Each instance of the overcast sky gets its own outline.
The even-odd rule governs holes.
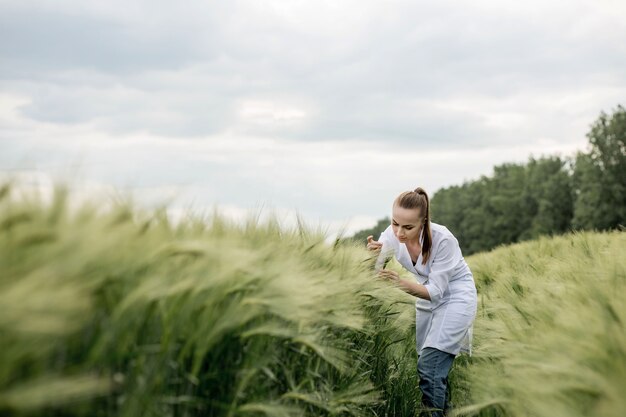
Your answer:
[[[113,187],[130,190],[147,205],[169,201],[173,207],[190,206],[200,210],[218,205],[229,216],[240,219],[248,210],[261,207],[277,209],[287,221],[295,209],[310,223],[325,226],[332,234],[345,225],[350,232],[372,226],[389,212],[396,194],[422,185],[432,195],[437,189],[489,175],[496,164],[527,161],[529,156],[554,155],[568,156],[586,148],[588,127],[601,111],[610,112],[619,104],[626,104],[626,0],[578,0],[368,1],[278,0],[166,1],[0,0],[0,172],[21,174],[24,178],[63,177],[79,178],[84,188]]]

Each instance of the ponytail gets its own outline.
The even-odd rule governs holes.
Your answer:
[[[429,258],[432,247],[432,234],[430,220],[430,205],[429,198],[426,192],[423,188],[419,187],[413,191],[424,198],[425,202],[425,210],[423,232],[422,254],[423,260],[422,264],[425,265]]]

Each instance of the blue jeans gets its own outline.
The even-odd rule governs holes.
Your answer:
[[[419,417],[443,417],[449,407],[450,395],[448,387],[448,377],[455,355],[450,354],[431,347],[427,347],[422,349],[421,353],[418,357],[418,365],[419,387],[422,394],[422,411]]]

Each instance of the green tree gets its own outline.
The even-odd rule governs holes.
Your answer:
[[[570,229],[573,212],[572,179],[565,160],[555,156],[536,159],[531,157],[526,167],[527,174],[524,198],[528,215],[531,219],[530,225],[520,236],[520,240],[532,239],[542,235],[564,233]]]
[[[526,167],[522,164],[503,164],[494,168],[494,177],[488,184],[486,202],[490,207],[490,215],[485,224],[487,235],[487,247],[494,247],[500,244],[505,244],[517,242],[524,231],[528,229],[532,221],[532,214],[529,209],[530,204],[524,195],[526,180]]]
[[[466,212],[463,205],[459,204],[458,198],[462,195],[463,191],[461,186],[452,186],[450,187],[441,189],[434,194],[431,200],[431,219],[433,222],[445,225],[452,233],[457,234],[461,229],[461,225],[466,214]]]
[[[576,196],[574,206],[573,227],[579,229],[594,229],[603,230],[615,228],[625,224],[626,212],[626,110],[619,104],[611,116],[602,112],[597,120],[591,125],[591,129],[587,136],[589,138],[591,150],[588,154],[579,153],[576,158],[574,176],[575,192]]]
[[[490,232],[486,228],[486,222],[490,214],[490,206],[485,199],[490,179],[482,176],[480,180],[464,184],[455,200],[464,214],[461,220],[456,236],[460,243],[464,254],[467,254],[479,251],[486,247]]]

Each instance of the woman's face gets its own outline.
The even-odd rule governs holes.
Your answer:
[[[395,235],[399,241],[405,243],[409,242],[414,243],[419,242],[419,238],[423,221],[421,214],[419,209],[406,209],[398,206],[394,206],[392,212],[392,228]]]

